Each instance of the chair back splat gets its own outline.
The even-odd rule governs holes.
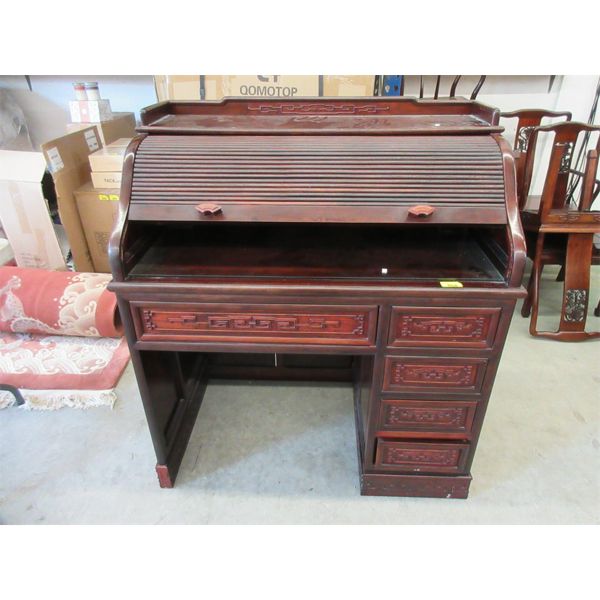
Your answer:
[[[530,140],[532,132],[536,127],[541,126],[543,119],[548,118],[565,118],[566,121],[571,121],[572,114],[566,110],[561,112],[539,109],[524,109],[516,111],[500,113],[502,118],[516,118],[518,119],[514,143],[514,149],[517,154],[515,163],[517,179],[517,191],[519,202],[519,207],[522,209],[525,205],[531,181],[531,172],[527,178],[525,174],[525,165],[528,155],[534,156],[535,152],[535,140]]]

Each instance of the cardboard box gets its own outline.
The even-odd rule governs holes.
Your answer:
[[[89,155],[89,161],[92,171],[97,172],[112,172],[121,171],[126,149],[126,145],[122,146],[112,144]]]
[[[316,97],[320,96],[331,97],[373,96],[375,79],[375,75],[300,75],[240,76],[192,75],[174,76],[156,75],[154,81],[158,100],[217,100],[227,96],[246,97],[266,97],[270,98],[285,97]]]
[[[95,188],[105,188],[116,189],[120,188],[121,181],[122,177],[122,171],[108,172],[102,172],[92,171],[91,175],[92,183]]]
[[[119,191],[114,189],[95,189],[90,182],[75,191],[79,213],[94,266],[94,271],[111,273],[108,257],[108,244],[118,213]]]
[[[79,131],[92,125],[95,125],[99,133],[99,137],[104,147],[120,139],[130,139],[135,136],[135,131],[136,123],[134,113],[128,112],[122,113],[112,113],[112,118],[107,120],[91,123],[71,123],[67,124],[67,132],[72,132]]]
[[[0,218],[6,235],[14,254],[16,264],[21,267],[57,270],[67,270],[66,259],[67,248],[61,247],[59,240],[59,226],[54,224],[49,213],[49,207],[44,195],[51,195],[43,190],[53,189],[51,176],[46,170],[46,163],[42,153],[34,152],[0,150]]]
[[[114,148],[119,147],[126,148],[129,144],[131,141],[133,136],[129,137],[122,137],[117,139],[109,144],[108,145],[109,147]]]
[[[373,96],[374,93],[375,75],[325,75],[323,78],[323,96],[330,97],[354,97]]]
[[[158,100],[216,100],[229,96],[277,98],[284,98],[310,96],[319,96],[321,83],[319,75],[198,75],[168,76],[155,76],[155,86]]]
[[[78,210],[74,191],[90,180],[90,172],[89,155],[102,145],[96,127],[92,126],[86,129],[69,134],[42,144],[41,148],[52,176],[57,197],[58,211],[73,256],[74,266],[77,271],[93,271],[94,267]]]
[[[112,113],[109,100],[105,99],[101,100],[75,100],[69,101],[69,105],[71,117],[71,121],[75,123],[88,123],[108,120],[112,118]]]

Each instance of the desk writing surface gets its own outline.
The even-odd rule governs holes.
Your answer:
[[[349,226],[345,227],[311,226],[248,227],[239,225],[226,227],[172,228],[163,231],[132,271],[131,279],[148,277],[189,278],[215,277],[256,278],[283,277],[287,278],[368,279],[387,283],[398,281],[418,283],[431,282],[437,283],[440,279],[454,279],[466,282],[503,282],[502,276],[476,239],[451,231],[437,231],[426,240],[419,228],[407,229],[400,232],[392,227]]]

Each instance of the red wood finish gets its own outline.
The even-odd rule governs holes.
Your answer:
[[[416,205],[408,209],[408,214],[411,216],[421,217],[426,218],[424,217],[429,217],[435,212],[436,208],[430,205]]]
[[[147,136],[139,145],[135,163],[131,199],[131,218],[142,220],[278,221],[297,222],[364,220],[365,206],[369,206],[368,217],[378,222],[470,223],[474,207],[480,210],[482,223],[506,223],[504,200],[504,171],[501,151],[494,139],[488,136],[360,137],[343,138],[316,136],[187,136]]]
[[[472,394],[479,394],[481,391],[488,361],[484,358],[452,357],[388,356],[385,360],[385,369],[382,390],[388,392],[409,392],[425,393],[437,390],[449,393]]]
[[[429,476],[423,474],[415,475],[404,474],[400,475],[380,473],[376,474],[361,474],[361,494],[369,496],[405,496],[453,499],[464,499],[468,497],[469,487],[472,479],[470,475],[454,476],[441,475]]]
[[[208,216],[216,215],[222,212],[222,207],[216,204],[208,203],[201,203],[195,207],[198,212],[203,215]]]
[[[378,428],[380,432],[430,432],[441,432],[454,433],[469,436],[474,420],[477,403],[460,401],[401,400],[382,398]]]
[[[286,343],[364,345],[374,345],[377,316],[377,307],[356,306],[351,307],[339,306],[277,305],[257,305],[253,307],[241,305],[221,305],[143,304],[131,303],[137,312],[140,325],[139,340],[146,341],[165,339],[197,341],[249,343]]]
[[[530,335],[561,341],[582,341],[600,337],[600,331],[586,332],[587,309],[589,301],[590,275],[592,264],[600,264],[600,253],[593,247],[593,236],[600,232],[600,211],[591,210],[596,185],[600,186],[600,181],[596,181],[600,143],[599,135],[595,148],[589,151],[580,188],[581,192],[576,204],[569,201],[567,192],[573,154],[580,134],[600,132],[600,127],[574,122],[568,122],[544,127],[534,127],[530,136],[530,144],[534,150],[539,134],[548,133],[554,134],[551,153],[541,198],[535,208],[529,208],[528,203],[521,212],[523,222],[530,239],[529,255],[534,262],[528,286],[528,296],[522,307],[522,316],[528,317],[531,311]],[[563,299],[558,330],[554,331],[539,331],[537,327],[540,281],[543,267],[549,264],[559,264],[563,266]],[[526,179],[522,195],[527,196],[536,155],[531,149],[527,155],[525,167]]]
[[[404,441],[379,439],[377,443],[377,452],[375,460],[375,466],[383,470],[392,469],[399,471],[426,473],[458,473],[465,468],[469,448],[468,444],[452,443],[416,443]]]
[[[421,135],[425,134],[446,135],[453,133],[482,135],[500,131],[498,109],[457,98],[432,101],[404,97],[395,99],[383,98],[362,98],[280,99],[276,101],[230,98],[215,102],[163,102],[143,110],[141,116],[143,126],[138,130],[157,134],[204,135],[208,134],[235,135],[242,133],[246,135],[334,135],[338,136],[355,135]]]
[[[541,125],[544,119],[564,119],[569,122],[573,115],[567,111],[563,111],[559,112],[542,109],[523,109],[518,111],[506,112],[501,112],[500,117],[509,119],[514,118],[518,119],[514,142],[514,149],[517,155],[516,165],[517,187],[517,194],[520,209],[523,209],[527,200],[528,191],[531,184],[532,170],[526,171],[527,154],[535,154],[536,139],[532,139],[532,134],[535,128]]]
[[[467,498],[471,478],[470,469],[516,299],[524,294],[520,286],[526,250],[518,215],[514,163],[509,146],[499,135],[498,110],[460,99],[433,102],[404,99],[357,99],[231,100],[215,103],[163,103],[142,111],[143,135],[133,140],[126,153],[118,224],[111,239],[110,256],[119,304],[157,459],[157,471],[162,487],[173,486],[210,377],[347,381],[353,384],[361,494],[451,498]],[[452,289],[439,285],[451,279],[463,286]]]
[[[174,483],[171,478],[168,467],[165,465],[161,465],[157,464],[155,468],[159,480],[159,484],[161,488],[165,488],[169,489],[174,487]]]
[[[436,346],[474,348],[492,349],[494,342],[501,312],[501,308],[482,308],[478,309],[451,307],[443,307],[437,308],[413,306],[409,307],[393,307],[388,344],[393,347],[410,346]]]
[[[409,206],[404,206],[399,203],[391,204],[364,203],[343,204],[342,202],[324,201],[314,205],[306,203],[283,202],[272,201],[268,202],[244,203],[228,202],[219,200],[220,212],[208,215],[198,211],[192,202],[186,203],[173,203],[166,206],[160,203],[140,202],[131,205],[129,213],[132,220],[151,222],[164,221],[210,223],[236,223],[240,222],[255,223],[363,223],[439,225],[444,224],[466,224],[473,215],[473,210],[467,206],[445,206],[425,219],[409,214]],[[479,224],[506,224],[506,212],[503,207],[491,205],[478,208]]]

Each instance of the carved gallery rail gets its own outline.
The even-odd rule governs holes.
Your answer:
[[[206,387],[212,377],[346,381],[353,385],[361,493],[464,498],[468,494],[472,461],[516,300],[524,295],[521,280],[526,253],[517,213],[513,156],[500,134],[497,109],[460,99],[437,101],[374,98],[370,99],[252,100],[158,104],[143,111],[140,132],[126,152],[119,217],[110,248],[114,280],[111,287],[117,294],[156,455],[159,480],[162,487],[173,487]]]

